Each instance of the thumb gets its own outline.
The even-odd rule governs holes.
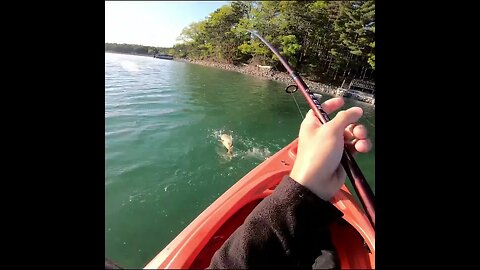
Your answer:
[[[352,107],[347,110],[343,111],[341,111],[336,115],[334,119],[328,122],[327,124],[332,131],[336,133],[343,133],[347,126],[358,121],[363,114],[363,110],[359,107]]]

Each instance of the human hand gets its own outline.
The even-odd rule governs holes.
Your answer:
[[[346,174],[340,163],[345,144],[352,154],[358,152],[364,153],[371,150],[371,142],[367,135],[367,129],[362,125],[354,124],[359,120],[363,113],[362,109],[358,107],[352,107],[345,111],[341,111],[330,121],[323,126],[311,109],[307,114],[300,127],[298,147],[296,160],[289,177],[306,187],[323,200],[328,201],[334,196],[345,182]],[[340,108],[344,103],[343,98],[332,98],[321,105],[328,114]]]

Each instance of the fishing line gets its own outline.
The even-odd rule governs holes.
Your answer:
[[[291,97],[292,96],[295,103],[302,118],[303,121],[304,117],[296,100],[294,96],[294,93],[291,93]]]
[[[294,93],[298,90],[296,89],[292,91],[287,90],[290,86],[291,85],[287,86],[286,91],[288,93],[290,93],[299,112],[303,121],[304,117],[303,113],[302,113],[298,103],[295,98],[294,95]],[[275,65],[274,64],[272,65],[276,72],[281,74],[281,72],[277,69]],[[296,85],[295,86],[296,88]]]

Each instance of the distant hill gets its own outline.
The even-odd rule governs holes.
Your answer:
[[[172,53],[173,48],[157,47],[148,46],[133,44],[125,44],[109,43],[105,43],[105,51],[108,52],[113,52],[129,54],[142,55],[149,55],[153,56],[157,54],[167,54]]]

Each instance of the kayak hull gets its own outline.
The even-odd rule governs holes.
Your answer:
[[[248,215],[262,199],[270,195],[285,175],[289,174],[295,160],[298,143],[298,138],[256,167],[236,183],[207,208],[193,221],[154,258],[146,265],[143,269],[172,269],[207,268],[214,253],[243,222]],[[359,207],[354,198],[344,185],[331,201],[344,215],[342,221],[331,225],[332,239],[340,259],[340,265],[342,269],[354,268],[359,269],[375,268],[375,233],[362,208]]]

